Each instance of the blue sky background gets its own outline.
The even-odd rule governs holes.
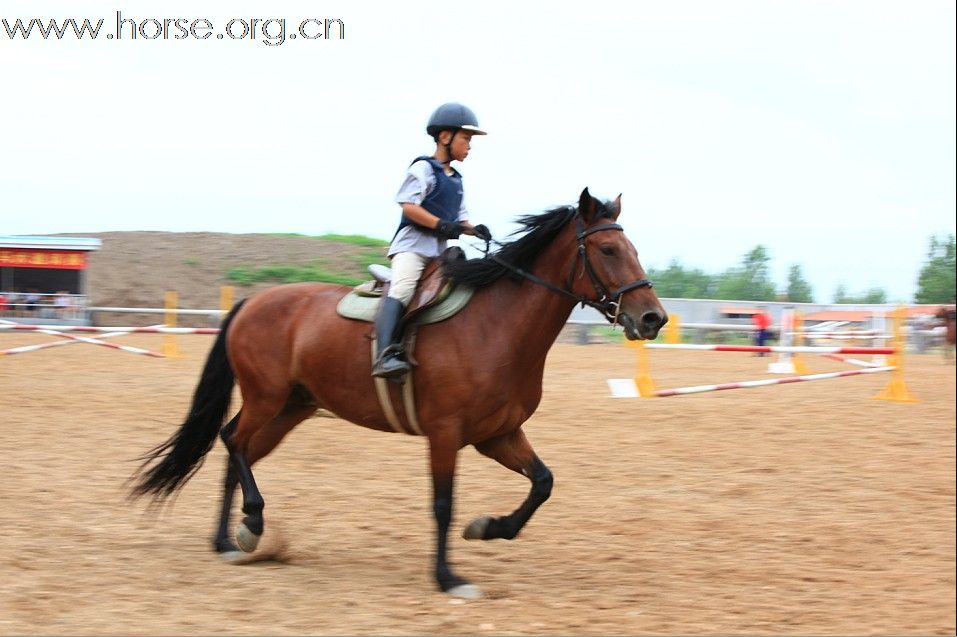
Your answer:
[[[75,233],[121,230],[336,233],[391,237],[400,212],[392,200],[412,157],[433,150],[424,125],[435,105],[455,99],[471,106],[491,135],[476,139],[462,170],[473,221],[487,224],[499,238],[515,229],[514,217],[575,201],[583,186],[608,199],[622,192],[622,222],[646,266],[665,267],[671,259],[713,273],[735,266],[757,244],[768,246],[776,284],[784,288],[788,267],[800,263],[818,301],[827,303],[840,283],[853,293],[881,286],[892,300],[911,300],[931,236],[955,233],[955,18],[953,2],[754,1],[454,3],[438,2],[238,2],[210,7],[181,2],[77,2],[2,2],[0,18],[105,18],[98,40],[8,39],[0,24],[0,122],[0,234]],[[268,47],[261,40],[107,40],[118,10],[131,19],[208,18],[217,34],[231,18],[285,18],[287,36],[306,18],[340,18],[346,26],[345,40],[290,40]]]

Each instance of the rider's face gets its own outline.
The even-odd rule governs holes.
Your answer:
[[[468,155],[470,150],[470,142],[473,135],[472,131],[459,130],[452,135],[451,131],[441,133],[445,139],[440,139],[441,144],[448,144],[448,138],[451,138],[450,155],[450,160],[459,161],[464,161]]]

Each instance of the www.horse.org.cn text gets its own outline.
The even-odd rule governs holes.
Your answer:
[[[310,18],[288,21],[284,18],[232,18],[217,25],[208,18],[144,18],[124,16],[122,11],[116,11],[113,29],[108,29],[106,18],[68,18],[62,19],[20,18],[0,20],[8,40],[26,39],[61,40],[65,39],[122,41],[163,40],[241,40],[258,41],[268,46],[279,46],[290,40],[345,40],[345,22],[338,18]]]

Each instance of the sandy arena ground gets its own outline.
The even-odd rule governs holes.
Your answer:
[[[633,375],[634,352],[619,345],[556,344],[549,359],[542,404],[525,429],[555,477],[555,492],[515,542],[467,543],[458,534],[475,515],[509,513],[526,496],[527,482],[467,448],[460,457],[451,559],[487,596],[479,601],[452,600],[434,590],[430,574],[433,533],[424,440],[373,432],[333,418],[308,419],[256,469],[265,500],[267,532],[255,562],[241,567],[220,562],[208,545],[218,506],[224,452],[219,445],[170,510],[157,518],[124,498],[133,458],[165,439],[183,417],[212,337],[179,337],[184,359],[158,360],[83,344],[0,358],[0,447],[3,451],[0,634],[112,635],[635,634],[951,634],[955,633],[955,368],[936,355],[908,357],[907,386],[921,402],[906,404],[870,400],[890,379],[883,374],[653,400],[610,398],[605,379]],[[764,378],[768,360],[746,354],[652,351],[652,368],[659,387]],[[0,348],[52,340],[44,335],[0,335]],[[115,341],[160,350],[162,337],[143,335]],[[844,370],[843,364],[813,357],[811,371]]]

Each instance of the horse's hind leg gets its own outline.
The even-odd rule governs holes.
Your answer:
[[[232,498],[237,481],[241,487],[243,499],[242,510],[246,515],[237,530],[235,540],[244,553],[254,551],[264,530],[264,521],[262,513],[264,506],[264,501],[253,476],[247,450],[248,442],[237,440],[236,432],[247,420],[242,410],[238,416],[238,426],[231,432],[223,431],[223,440],[227,448],[229,456],[221,515],[220,529],[227,527]],[[231,543],[224,545],[225,552],[231,551]],[[229,535],[227,530],[224,535]],[[217,544],[217,550],[221,549]]]
[[[286,434],[315,411],[316,407],[311,398],[294,391],[278,414],[271,417],[265,409],[258,410],[259,420],[254,416],[248,416],[248,403],[223,431],[223,436],[229,455],[219,529],[216,542],[216,549],[223,554],[233,549],[228,539],[228,524],[231,501],[237,481],[242,490],[243,496],[242,510],[246,515],[237,529],[235,538],[239,548],[248,553],[255,550],[264,531],[264,502],[250,467],[276,447]],[[266,424],[256,426],[262,419],[266,420]],[[236,429],[230,430],[234,423]]]
[[[536,511],[550,496],[553,483],[552,473],[534,452],[522,429],[518,429],[511,433],[488,440],[475,446],[480,453],[495,460],[504,466],[526,476],[531,482],[531,490],[525,501],[511,514],[499,517],[484,516],[474,520],[464,529],[463,538],[473,540],[477,539],[486,540],[499,538],[514,539]]]
[[[231,449],[227,456],[224,483],[224,489],[217,531],[213,541],[214,548],[224,559],[231,559],[235,557],[239,550],[229,537],[229,522],[231,509],[235,491],[239,483],[239,476],[233,458],[233,453]],[[230,448],[230,439],[240,416],[238,414],[220,431],[220,436],[226,446]]]

